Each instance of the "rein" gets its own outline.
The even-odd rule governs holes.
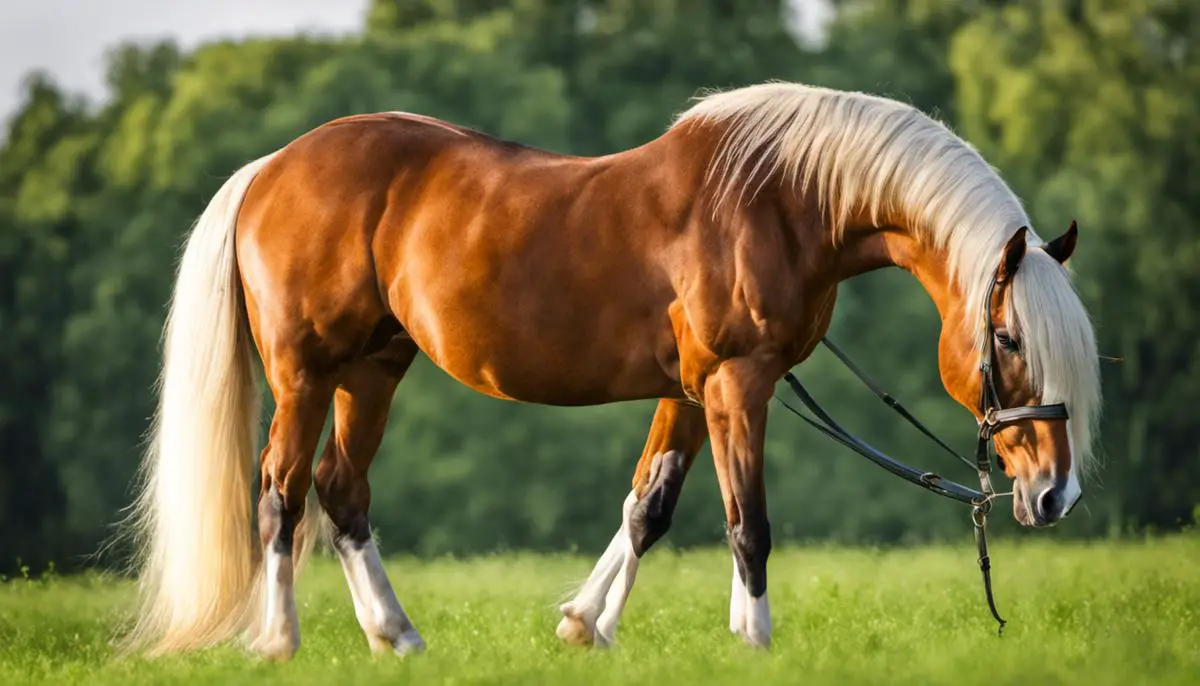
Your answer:
[[[996,357],[993,326],[987,315],[986,332],[988,351],[979,368],[982,377],[978,437],[974,461],[962,456],[934,434],[896,399],[881,388],[826,337],[820,342],[832,353],[878,398],[945,451],[976,470],[980,484],[979,491],[948,480],[935,473],[916,469],[900,462],[848,432],[829,415],[790,371],[783,377],[797,397],[812,413],[811,417],[776,396],[784,407],[826,436],[859,454],[888,471],[931,492],[972,506],[972,521],[986,597],[991,612],[998,624],[998,635],[1002,635],[1006,622],[998,613],[992,589],[986,534],[986,519],[994,499],[1002,495],[995,492],[991,480],[990,442],[993,436],[1003,427],[1028,419],[1065,419],[1069,417],[1065,404],[1037,405],[1002,409],[994,379]],[[986,303],[991,304],[994,289],[1002,281],[994,275],[988,289]]]

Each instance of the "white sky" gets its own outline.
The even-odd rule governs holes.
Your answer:
[[[71,93],[84,93],[94,100],[103,96],[104,57],[107,50],[122,41],[152,42],[171,37],[187,49],[210,39],[255,34],[289,34],[301,31],[324,33],[343,33],[360,29],[368,0],[0,0],[0,119],[7,120],[19,102],[22,79],[35,68],[49,71],[59,86]]]

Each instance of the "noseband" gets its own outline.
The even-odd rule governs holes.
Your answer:
[[[986,352],[979,366],[981,377],[977,444],[974,462],[962,456],[934,434],[891,395],[884,391],[826,337],[821,342],[831,352],[882,401],[943,449],[977,471],[981,489],[977,490],[944,479],[937,474],[912,468],[890,457],[844,429],[816,401],[792,373],[785,374],[784,378],[796,396],[813,413],[811,417],[778,398],[783,406],[828,437],[856,452],[888,471],[930,491],[972,506],[972,520],[988,605],[1001,633],[1006,623],[997,611],[991,587],[990,564],[986,539],[986,518],[997,495],[991,482],[990,446],[996,433],[1008,426],[1027,420],[1067,420],[1069,416],[1065,403],[1033,405],[1003,408],[996,388],[995,373],[997,358],[994,326],[990,315],[995,288],[1004,282],[997,269],[988,286],[984,307]]]

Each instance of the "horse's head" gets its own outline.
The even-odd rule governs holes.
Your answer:
[[[946,313],[939,343],[939,370],[948,393],[973,413],[983,427],[1002,410],[991,436],[1004,471],[1013,481],[1013,514],[1018,522],[1026,526],[1049,526],[1069,513],[1081,497],[1080,473],[1086,469],[1091,456],[1091,424],[1099,405],[1098,359],[1091,324],[1063,268],[1076,246],[1077,232],[1074,222],[1067,232],[1050,243],[1033,245],[1028,242],[1029,229],[1022,227],[986,265],[988,280],[974,292],[968,292]],[[1069,418],[1055,417],[1055,410],[1046,406],[1064,404]]]

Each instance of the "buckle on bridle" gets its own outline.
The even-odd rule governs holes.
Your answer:
[[[990,497],[978,503],[973,506],[971,516],[974,527],[982,529],[986,524],[986,516],[990,513],[992,502]]]
[[[979,438],[984,441],[989,440],[994,436],[1000,425],[1000,421],[998,417],[998,409],[994,406],[986,409],[983,417],[979,422]]]
[[[982,423],[989,427],[995,428],[998,424],[997,413],[998,411],[996,407],[989,407],[985,412]]]

